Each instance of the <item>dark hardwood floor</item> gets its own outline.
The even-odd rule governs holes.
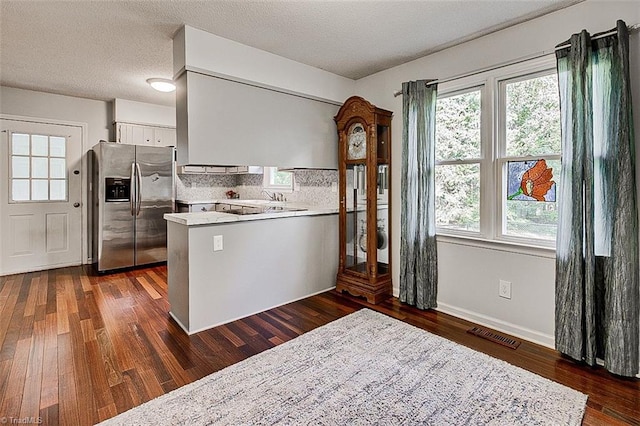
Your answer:
[[[584,425],[621,424],[640,425],[640,381],[614,377],[602,369],[594,369],[578,365],[541,346],[524,341],[515,351],[465,332],[474,324],[434,311],[424,312],[401,304],[394,298],[373,307],[362,300],[329,292],[318,295],[190,336],[186,335],[168,315],[166,266],[159,266],[97,277],[89,267],[77,267],[0,277],[0,422],[29,423],[25,419],[48,425],[91,425],[223,368],[366,306],[576,389],[590,395]]]

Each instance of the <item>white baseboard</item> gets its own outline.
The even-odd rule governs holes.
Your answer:
[[[542,333],[485,315],[443,303],[439,301],[436,310],[456,317],[506,333],[555,350],[555,336]],[[399,288],[393,287],[393,296],[399,298]]]
[[[319,294],[335,289],[335,286],[334,286],[318,291],[275,305],[265,308],[255,312],[244,314],[238,317],[229,319],[215,324],[209,325],[195,330],[189,331],[170,311],[170,314],[187,334],[190,335],[194,334],[225,324],[244,318],[267,311],[271,309],[275,308],[291,303]]]
[[[439,301],[436,310],[444,313],[500,331],[555,350],[555,339],[553,335],[549,335],[514,324],[478,313],[461,308],[455,307]]]
[[[183,330],[187,334],[189,335],[193,333],[189,333],[187,327],[185,327],[183,323],[178,319],[178,317],[173,314],[172,311],[169,311],[169,314]]]
[[[7,270],[0,271],[0,276],[5,276],[19,274],[24,274],[32,272],[38,272],[47,270],[78,266],[83,264],[80,262],[74,262],[70,263],[63,263],[55,264],[33,267],[27,269],[23,269]]]

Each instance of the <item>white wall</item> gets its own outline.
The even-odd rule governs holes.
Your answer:
[[[87,124],[87,134],[83,136],[83,159],[82,163],[83,183],[83,213],[86,224],[90,227],[89,220],[90,216],[88,189],[86,185],[89,171],[87,161],[87,151],[101,139],[109,140],[112,133],[112,107],[110,102],[99,101],[34,91],[5,87],[0,87],[0,114],[29,117],[40,119],[48,119]],[[90,241],[84,244],[83,256],[86,260],[90,254]],[[88,232],[89,239],[92,233]]]
[[[0,113],[38,118],[45,118],[86,123],[88,127],[88,135],[85,150],[89,149],[101,139],[108,140],[113,131],[112,126],[112,102],[107,102],[47,93],[1,86],[0,91]]]
[[[549,346],[553,346],[554,320],[554,288],[555,262],[552,257],[513,251],[508,248],[476,247],[440,241],[438,245],[439,254],[439,309],[458,315]],[[402,120],[402,97],[393,98],[393,92],[400,89],[403,81],[432,78],[447,78],[544,52],[552,53],[556,45],[583,29],[587,29],[591,34],[614,28],[617,19],[623,19],[629,25],[640,23],[640,7],[636,1],[618,2],[587,1],[562,10],[433,54],[356,81],[356,92],[377,106],[394,111],[393,132],[393,204],[400,207],[400,187]],[[640,38],[637,32],[631,36],[631,71],[635,116],[636,136],[640,131]],[[393,267],[394,293],[398,293],[399,271],[399,231],[393,237]],[[498,298],[498,279],[513,282],[512,300]],[[400,208],[395,208],[392,217],[393,229],[400,229]]]
[[[176,111],[175,106],[171,107],[162,105],[157,105],[122,99],[115,99],[113,103],[113,122],[123,122],[137,124],[161,126],[176,127]]]

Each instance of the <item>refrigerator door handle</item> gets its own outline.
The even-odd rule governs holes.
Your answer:
[[[134,190],[130,192],[129,196],[130,202],[130,212],[133,217],[135,214],[135,205],[134,194],[136,193],[137,185],[133,188]],[[135,163],[131,163],[130,180],[130,184],[131,184],[130,188],[133,187],[135,170]]]
[[[136,212],[135,216],[139,216],[141,207],[142,193],[141,195],[142,184],[141,180],[142,180],[141,172],[140,168],[139,163],[135,162],[137,179],[136,184],[136,191],[137,199]]]

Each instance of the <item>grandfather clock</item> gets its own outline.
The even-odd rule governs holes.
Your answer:
[[[339,263],[337,275],[336,291],[345,291],[355,296],[365,297],[369,303],[377,303],[392,295],[391,265],[391,228],[390,224],[391,212],[391,128],[392,112],[378,108],[361,97],[354,96],[346,100],[335,117],[339,139]]]

